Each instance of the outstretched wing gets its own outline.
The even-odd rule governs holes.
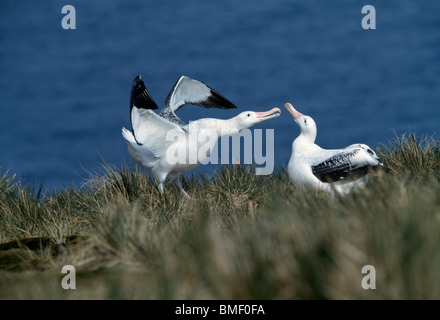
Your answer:
[[[140,75],[135,77],[133,82],[131,91],[130,96],[130,122],[131,120],[131,116],[133,107],[145,109],[158,109],[158,107],[150,95],[144,83],[141,79]]]
[[[149,167],[157,160],[166,155],[167,149],[178,139],[182,139],[185,135],[185,131],[179,126],[174,123],[170,122],[156,114],[152,109],[157,109],[157,106],[149,94],[142,80],[137,76],[133,82],[130,98],[130,119],[132,127],[131,133],[123,127],[122,133],[128,144],[128,148],[131,155],[139,164]]]
[[[347,147],[334,155],[319,163],[312,165],[312,172],[317,178],[323,182],[333,182],[345,179],[351,176],[355,176],[358,177],[366,175],[371,167],[382,165],[379,159],[373,150],[367,146],[362,144],[356,144]]]
[[[131,115],[133,135],[137,144],[146,148],[154,154],[156,158],[160,158],[165,154],[168,147],[178,139],[182,139],[186,134],[184,130],[179,126],[162,118],[151,110],[135,108],[132,109]]]
[[[163,109],[164,112],[168,107],[172,112],[176,112],[178,109],[187,104],[192,104],[207,108],[236,109],[237,107],[216,91],[201,81],[195,80],[185,76],[181,76],[171,90],[166,99]]]
[[[132,131],[133,137],[138,145],[146,147],[157,156],[160,152],[160,146],[167,146],[167,133],[174,130],[182,135],[183,131],[179,126],[164,119],[151,110],[158,109],[156,104],[148,92],[139,74],[133,82],[130,98],[130,119],[132,127]]]

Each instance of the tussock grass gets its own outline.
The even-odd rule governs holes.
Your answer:
[[[396,137],[393,141],[390,142],[389,146],[385,146],[385,152],[379,149],[379,156],[385,160],[387,164],[394,173],[402,175],[411,175],[411,179],[426,180],[433,178],[440,180],[440,146],[438,141],[434,140],[434,138],[423,137],[422,139],[417,140],[414,134],[407,137],[405,134],[400,137]]]
[[[198,198],[206,198],[210,202],[186,200],[172,183],[165,184],[166,196],[160,196],[156,183],[137,166],[126,165],[118,168],[108,166],[102,175],[92,174],[81,189],[63,189],[47,195],[41,189],[25,186],[6,173],[0,178],[0,292],[0,298],[73,299],[440,299],[440,162],[438,141],[403,136],[377,150],[391,173],[378,172],[372,175],[366,187],[347,196],[329,197],[326,193],[300,192],[291,184],[283,168],[279,168],[270,176],[256,176],[252,168],[244,166],[224,166],[210,176],[195,175],[184,178],[182,184],[189,194]],[[61,267],[67,264],[75,266],[77,273],[76,290],[64,290],[61,286]],[[376,270],[376,290],[366,290],[361,287],[363,265],[373,265]]]

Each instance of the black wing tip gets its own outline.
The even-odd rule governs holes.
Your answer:
[[[206,100],[199,103],[197,104],[199,105],[206,108],[230,109],[237,109],[237,107],[231,102],[213,89],[210,89],[211,94]]]
[[[131,93],[130,98],[130,111],[135,105],[137,108],[150,109],[158,109],[158,107],[154,101],[151,97],[144,83],[141,79],[141,75],[137,75],[133,81]]]
[[[197,80],[185,75],[181,75],[176,82],[168,95],[166,99],[165,105],[169,104],[171,96],[173,95],[175,91],[177,86],[182,79],[186,79],[194,82],[203,84],[205,86],[210,90],[210,94],[205,100],[196,102],[186,102],[178,107],[172,111],[177,111],[181,107],[186,104],[192,104],[197,105],[201,107],[207,108],[230,109],[237,109],[237,107],[231,102],[219,93],[213,89],[204,82],[199,80]]]

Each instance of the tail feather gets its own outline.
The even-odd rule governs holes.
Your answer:
[[[127,143],[128,150],[131,156],[139,165],[151,168],[152,165],[158,160],[152,151],[148,149],[144,146],[138,144],[133,135],[132,132],[123,127],[122,130],[122,134],[125,139]]]

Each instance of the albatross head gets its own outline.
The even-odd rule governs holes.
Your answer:
[[[314,143],[314,142],[316,138],[317,130],[316,125],[314,121],[311,117],[304,115],[295,109],[290,103],[286,103],[285,106],[287,110],[291,113],[295,121],[298,125],[300,127],[301,133],[302,136],[312,143]]]
[[[237,122],[237,127],[239,127],[239,130],[245,129],[262,122],[269,119],[280,116],[281,112],[282,111],[278,108],[274,108],[268,111],[264,112],[262,112],[246,111],[241,113],[235,117]]]

